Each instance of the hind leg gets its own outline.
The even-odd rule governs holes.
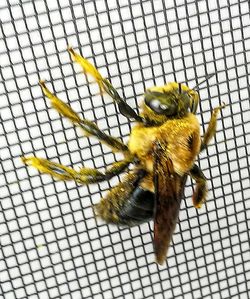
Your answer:
[[[124,171],[134,159],[133,157],[128,157],[123,160],[114,163],[103,173],[96,169],[90,168],[82,168],[78,170],[78,171],[72,168],[45,159],[34,157],[22,157],[22,161],[27,165],[33,166],[37,169],[42,173],[49,174],[55,178],[65,181],[73,180],[81,184],[88,184],[95,183],[111,179],[113,176],[118,175]]]
[[[43,158],[39,158],[34,156],[28,157],[21,157],[22,162],[27,165],[34,167],[42,173],[48,174],[57,179],[65,181],[73,180],[81,184],[86,184],[97,183],[105,180],[109,180],[113,177],[123,172],[129,165],[129,164],[134,162],[135,158],[131,155],[126,154],[125,158],[121,161],[115,162],[103,172],[93,168],[89,168],[83,167],[78,170]]]
[[[141,185],[141,183],[145,174],[143,170],[137,169],[125,176],[122,182],[121,182],[108,193],[106,197],[101,199],[100,203],[95,205],[95,209],[96,215],[104,220],[108,223],[112,223],[131,226],[139,224],[151,220],[153,216],[154,202],[154,193],[145,189]]]

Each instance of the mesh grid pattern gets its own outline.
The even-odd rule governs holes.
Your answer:
[[[1,162],[0,185],[1,190],[0,213],[0,298],[96,298],[243,298],[250,298],[250,267],[249,240],[250,212],[249,155],[250,133],[249,92],[250,46],[250,8],[248,0],[197,1],[171,0],[120,0],[112,1],[96,0],[64,0],[48,1],[0,0],[0,70],[1,120],[0,131]],[[179,217],[180,221],[176,228],[166,265],[160,268],[155,264],[152,243],[152,222],[131,228],[119,228],[95,219],[91,208],[119,178],[91,186],[79,186],[72,182],[56,182],[49,176],[41,175],[34,169],[25,167],[20,160],[21,155],[34,155],[47,158],[69,166],[104,168],[120,158],[93,138],[82,137],[81,133],[49,106],[37,84],[39,79],[46,79],[50,88],[60,97],[86,118],[94,121],[107,133],[127,141],[132,123],[119,114],[110,98],[100,96],[97,84],[89,81],[71,61],[66,49],[69,44],[97,66],[103,76],[107,77],[132,107],[138,109],[145,88],[173,81],[186,82],[190,87],[194,86],[208,74],[214,72],[215,76],[199,88],[201,100],[198,116],[204,130],[210,118],[212,108],[223,102],[230,104],[220,115],[216,137],[205,153],[201,155],[198,162],[209,180],[209,192],[207,204],[197,211],[192,207],[191,198],[193,190],[192,182],[188,181]]]

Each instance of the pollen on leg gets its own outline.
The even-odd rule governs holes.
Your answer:
[[[72,108],[61,100],[47,88],[47,87],[44,80],[40,80],[39,83],[45,96],[50,100],[53,107],[55,109],[63,116],[70,119],[73,123],[77,123],[81,121],[80,117],[78,116],[76,112],[74,112]]]
[[[71,54],[72,60],[76,62],[82,67],[83,71],[90,75],[95,79],[99,86],[100,90],[101,94],[102,93],[104,89],[103,82],[104,79],[103,78],[97,69],[86,59],[74,51],[72,47],[69,46],[68,49],[69,53]]]
[[[42,158],[32,157],[21,157],[22,162],[28,166],[32,166],[42,173],[44,173],[49,174],[55,178],[66,181],[67,180],[71,180],[75,177],[76,177],[78,173],[74,170],[68,167]]]

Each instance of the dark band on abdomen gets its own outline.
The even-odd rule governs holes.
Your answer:
[[[154,193],[153,193],[138,186],[133,192],[130,197],[125,203],[119,212],[120,223],[132,226],[130,225],[135,225],[150,221],[153,217],[154,207]]]

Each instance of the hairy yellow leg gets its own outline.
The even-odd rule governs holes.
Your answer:
[[[42,158],[32,157],[21,157],[22,161],[27,165],[34,167],[42,173],[48,174],[52,176],[57,179],[65,181],[73,180],[81,184],[87,184],[94,183],[109,179],[116,175],[117,175],[124,171],[133,160],[132,156],[121,161],[113,163],[112,166],[103,173],[95,169],[87,168],[82,168],[77,171],[72,168]]]
[[[216,132],[217,120],[219,112],[227,106],[224,102],[223,104],[219,106],[214,109],[213,110],[211,118],[207,129],[204,135],[201,146],[201,151],[206,147],[214,136]]]
[[[96,124],[88,120],[80,118],[76,112],[68,105],[61,100],[47,88],[44,81],[40,81],[39,83],[42,89],[45,96],[49,99],[50,99],[52,106],[53,107],[63,116],[67,118],[75,125],[80,127],[84,131],[87,136],[91,135],[96,137],[102,142],[106,144],[111,147],[113,151],[129,152],[128,151],[128,149],[126,145],[116,138],[110,136],[101,131]]]
[[[104,79],[103,78],[97,69],[86,59],[74,51],[72,47],[68,47],[68,50],[71,55],[73,61],[77,62],[82,68],[84,72],[91,75],[96,81],[98,83],[100,90],[101,94],[104,90],[104,82],[103,84]]]
[[[142,118],[122,99],[116,90],[108,80],[102,77],[98,70],[86,59],[74,51],[72,47],[68,47],[68,50],[71,55],[73,61],[77,62],[82,68],[85,73],[91,75],[95,80],[99,86],[101,94],[105,91],[117,104],[120,112],[123,115],[128,118],[132,118],[139,122],[142,122]]]

